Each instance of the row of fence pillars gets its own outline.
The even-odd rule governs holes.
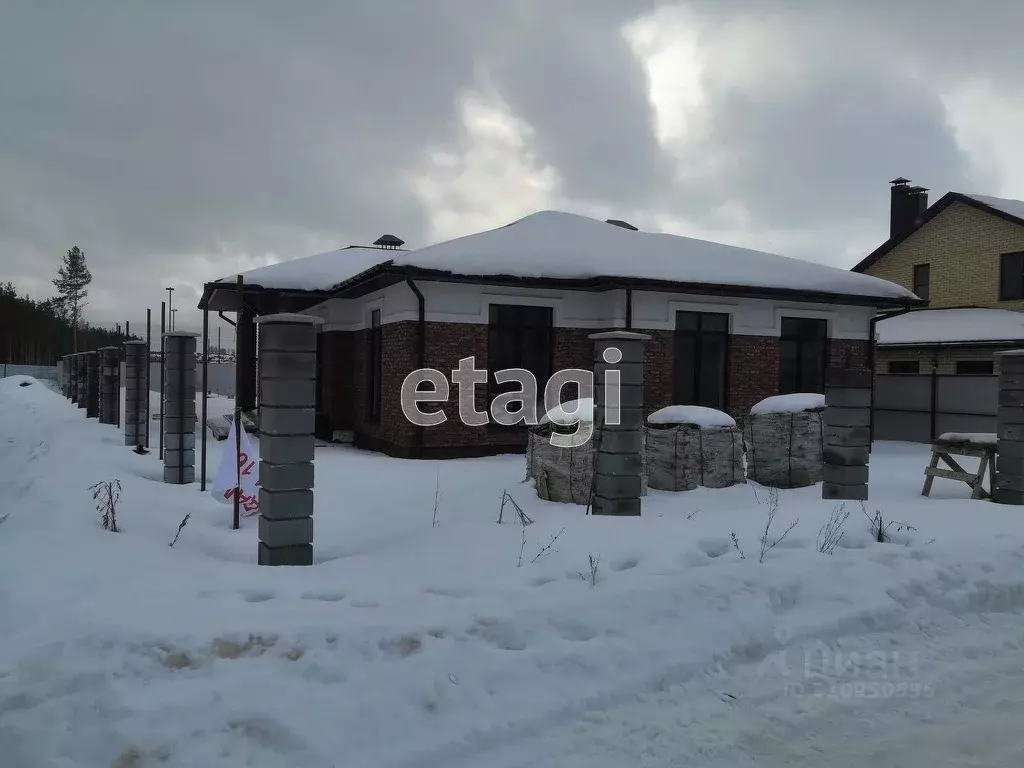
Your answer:
[[[259,325],[260,440],[258,562],[262,565],[313,565],[313,472],[316,375],[316,324],[323,321],[308,315],[280,314],[254,318]],[[642,452],[644,343],[651,337],[637,333],[619,331],[590,335],[594,347],[596,446],[592,514],[637,516],[641,514],[643,459]],[[868,500],[871,371],[833,368],[826,371],[822,498],[829,500]],[[164,482],[190,484],[195,480],[196,378],[196,333],[173,331],[164,334],[162,405]],[[1024,351],[1001,353],[996,502],[1024,505]],[[67,397],[106,425],[119,423],[119,348],[111,347],[65,356],[61,382]],[[125,342],[125,445],[148,448],[149,348],[147,342]],[[617,418],[606,424],[606,407],[617,405]]]
[[[262,565],[313,565],[313,469],[316,386],[316,326],[323,319],[306,315],[278,314],[249,319],[259,324],[260,384],[260,476],[258,535],[258,562]],[[68,355],[62,359],[61,388],[66,397],[102,424],[120,425],[120,362],[125,362],[124,387],[125,391],[124,442],[144,454],[149,446],[149,379],[150,345],[143,341],[127,341],[124,345]],[[161,441],[164,483],[189,485],[195,481],[196,403],[196,355],[198,334],[181,331],[163,332],[163,357],[161,373]],[[204,354],[208,349],[208,339],[204,336]]]

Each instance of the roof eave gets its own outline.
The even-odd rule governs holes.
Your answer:
[[[334,287],[334,296],[353,298],[377,289],[360,290],[360,285],[372,279],[379,285],[391,277],[391,283],[411,278],[429,281],[579,290],[584,291],[604,291],[624,288],[662,290],[669,292],[735,296],[752,298],[789,299],[812,303],[831,303],[882,308],[924,306],[925,302],[919,299],[871,296],[791,289],[721,284],[682,282],[612,276],[599,276],[591,278],[524,277],[509,275],[486,275],[458,273],[412,266],[396,266],[390,263],[379,265]]]
[[[877,342],[877,346],[881,349],[907,349],[965,347],[975,347],[982,346],[986,347],[1001,346],[1024,346],[1024,338],[1020,339],[985,340],[951,341],[911,342]]]

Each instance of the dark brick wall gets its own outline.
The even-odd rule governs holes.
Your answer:
[[[415,456],[419,450],[418,431],[403,415],[400,403],[401,386],[406,375],[417,367],[417,323],[408,321],[383,326],[383,375],[382,412],[379,423],[368,420],[367,381],[367,331],[327,333],[324,350],[325,391],[330,393],[323,410],[334,429],[355,429],[357,444],[400,456]],[[729,412],[742,417],[754,403],[778,393],[779,365],[779,341],[777,337],[730,336],[728,363]],[[440,407],[448,418],[442,425],[422,429],[423,454],[437,456],[483,454],[523,450],[525,444],[526,428],[478,427],[463,425],[458,415],[458,388],[452,383],[448,402],[439,406],[424,404],[423,410]],[[477,368],[487,368],[487,326],[482,324],[426,323],[426,364],[450,378],[460,359],[474,355]],[[674,355],[672,331],[643,331],[652,337],[645,350],[645,409],[647,413],[672,404]],[[591,369],[593,361],[592,344],[588,337],[597,329],[556,329],[553,350],[554,371],[567,368]],[[867,341],[831,340],[830,365],[845,365],[848,356],[854,367],[867,367],[868,349]],[[476,410],[486,411],[486,385],[476,387]],[[563,402],[577,396],[569,386],[562,393]]]
[[[865,369],[869,367],[869,354],[870,342],[863,340],[831,339],[829,343],[829,365],[832,367]]]
[[[653,337],[645,345],[644,386],[644,394],[645,414],[649,414],[662,408],[673,404],[674,382],[674,332],[661,330],[643,330],[639,332]]]
[[[779,390],[779,339],[775,337],[732,335],[729,340],[728,370],[729,410],[733,416],[745,415],[753,405],[767,397],[777,395]]]

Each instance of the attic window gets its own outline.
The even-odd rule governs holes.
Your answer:
[[[628,230],[635,231],[639,231],[638,228],[622,220],[608,219],[606,223],[623,228]]]
[[[375,241],[374,240],[373,245],[383,249],[397,249],[404,245],[404,241],[391,234],[384,234]]]

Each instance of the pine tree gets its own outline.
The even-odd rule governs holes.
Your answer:
[[[77,332],[80,318],[88,293],[86,289],[91,282],[92,277],[86,264],[85,254],[77,245],[67,252],[63,260],[57,276],[53,281],[58,293],[54,303],[62,309],[65,317],[70,321],[73,338],[72,343],[73,351],[77,353]]]

